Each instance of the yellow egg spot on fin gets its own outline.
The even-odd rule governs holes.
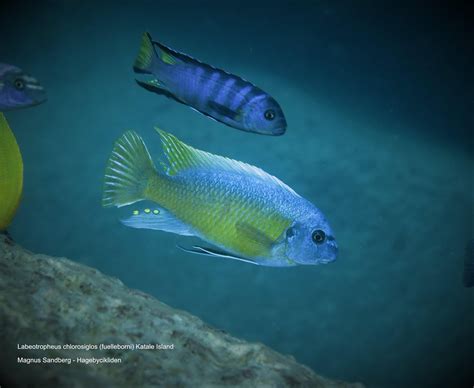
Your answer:
[[[144,208],[144,212],[147,214],[148,214],[152,211],[148,208],[146,208],[145,210]]]
[[[158,215],[160,213],[159,210],[155,209],[154,211],[153,209],[153,214]]]
[[[139,215],[139,211],[138,210],[134,210],[133,213],[133,215]]]

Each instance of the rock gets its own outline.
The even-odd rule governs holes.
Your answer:
[[[362,385],[330,380],[320,376],[307,367],[297,363],[293,357],[282,355],[261,344],[242,341],[207,325],[196,317],[171,307],[142,292],[129,289],[118,280],[102,274],[96,270],[63,258],[55,258],[29,252],[0,235],[0,383],[2,387],[17,386],[40,387],[113,387],[192,386],[297,387],[362,387]],[[88,345],[97,347],[101,344],[133,345],[135,349],[87,349]],[[138,349],[137,344],[160,346],[168,349]],[[81,345],[82,349],[64,349],[66,344]]]

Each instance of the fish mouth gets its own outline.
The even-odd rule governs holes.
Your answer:
[[[286,131],[286,127],[281,127],[283,128],[279,128],[272,131],[272,135],[276,136],[280,136],[284,134]]]
[[[319,259],[317,263],[323,264],[327,264],[336,260],[337,259],[338,251],[338,247],[335,241],[328,241],[327,246],[328,244],[325,254],[324,258]]]
[[[334,258],[326,259],[322,259],[318,261],[318,264],[327,264],[336,260],[336,257],[332,257]]]
[[[286,127],[280,127],[282,128],[272,129],[268,131],[255,131],[258,133],[263,135],[274,136],[279,136],[283,135],[286,131]]]

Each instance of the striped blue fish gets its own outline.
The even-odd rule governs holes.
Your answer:
[[[138,84],[148,90],[171,98],[192,108],[207,116],[231,127],[245,131],[268,135],[281,135],[285,132],[287,124],[282,109],[275,99],[265,92],[251,83],[237,76],[211,66],[186,55],[173,50],[157,42],[153,41],[149,33],[145,33],[142,38],[140,49],[134,64],[134,72],[151,75],[151,79],[143,80],[136,80]]]
[[[46,101],[46,94],[41,84],[33,77],[25,73],[24,71],[17,67],[12,65],[0,63],[0,112],[16,109],[29,107],[40,104]]]

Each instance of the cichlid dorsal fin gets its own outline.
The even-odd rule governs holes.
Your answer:
[[[197,59],[189,55],[173,49],[157,41],[152,40],[153,47],[159,54],[159,56],[164,63],[171,64],[173,65],[180,62],[188,63],[192,63],[196,64],[203,65],[213,68],[212,66],[205,64]],[[150,36],[151,40],[151,35],[147,34]]]
[[[159,135],[163,146],[163,150],[169,165],[167,171],[168,175],[175,175],[184,170],[195,168],[211,168],[215,170],[231,171],[240,174],[251,175],[269,184],[278,186],[284,190],[289,192],[298,197],[300,196],[292,189],[280,180],[257,167],[238,161],[221,156],[216,155],[200,150],[194,148],[182,142],[173,135],[158,128],[155,128]]]

